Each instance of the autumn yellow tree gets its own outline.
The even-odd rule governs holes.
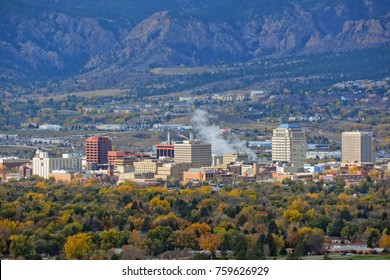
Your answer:
[[[348,168],[348,172],[351,174],[358,174],[359,170],[359,168],[355,165],[353,165]]]
[[[291,210],[296,210],[301,213],[303,212],[307,204],[306,202],[301,199],[303,198],[298,198],[293,201],[292,202],[289,206],[288,209]]]
[[[210,252],[211,258],[212,260],[214,255],[215,257],[215,253],[217,249],[220,244],[221,240],[221,236],[218,234],[212,234],[208,233],[206,234],[202,234],[198,239],[199,245],[202,250],[206,250]]]
[[[64,246],[65,253],[67,259],[88,259],[91,255],[93,251],[93,247],[92,237],[89,235],[85,233],[80,233],[73,236],[69,236]]]
[[[171,208],[171,207],[170,203],[166,200],[160,198],[160,196],[159,196],[152,198],[149,203],[150,207],[154,211],[159,214],[167,214],[170,212]]]
[[[368,174],[368,175],[371,179],[373,181],[379,180],[381,177],[381,173],[380,171],[376,169],[372,169]]]
[[[290,222],[296,222],[301,220],[302,216],[296,209],[291,210],[287,209],[289,210],[284,211],[284,213],[283,217]]]
[[[204,234],[211,233],[212,231],[211,227],[208,224],[204,223],[193,223],[188,229],[188,230],[197,234]]]
[[[390,235],[384,234],[380,237],[379,244],[380,248],[390,248]]]

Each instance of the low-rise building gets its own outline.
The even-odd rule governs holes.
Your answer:
[[[191,168],[191,163],[166,163],[161,166],[158,167],[157,173],[154,177],[155,179],[168,180],[173,177],[174,178],[178,179],[179,181],[183,181],[184,177],[183,176],[184,172]]]
[[[23,165],[29,163],[31,163],[31,160],[26,158],[19,158],[13,157],[9,157],[7,158],[0,158],[0,165],[2,165],[9,169],[22,166]]]
[[[106,131],[122,131],[126,129],[126,125],[118,124],[100,124],[95,126],[97,130]]]
[[[59,131],[63,129],[62,126],[58,125],[47,124],[45,125],[39,125],[39,130],[44,130],[55,131]]]
[[[55,181],[59,182],[70,183],[73,179],[80,178],[81,178],[81,174],[70,171],[64,170],[53,170],[49,175],[50,178],[54,178]]]
[[[150,173],[157,174],[157,168],[163,165],[162,164],[162,163],[152,159],[145,159],[145,160],[138,162],[134,162],[133,164],[135,168],[135,172],[138,173]]]
[[[238,162],[247,162],[248,160],[248,154],[244,153],[234,153],[230,154],[224,154],[223,157],[223,164],[228,164]]]
[[[19,169],[19,173],[21,178],[27,178],[32,176],[33,174],[32,165],[21,165]]]
[[[195,168],[190,168],[189,170],[184,172],[183,175],[183,180],[184,182],[203,181],[210,181],[216,178],[216,171],[215,169]]]

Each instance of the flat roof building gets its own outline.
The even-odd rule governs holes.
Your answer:
[[[160,162],[156,162],[158,161],[150,159],[146,159],[144,160],[139,162],[135,162],[133,163],[135,170],[136,173],[150,173],[157,174],[157,169],[158,167],[164,165]]]
[[[281,124],[279,127],[273,130],[272,145],[272,161],[285,162],[289,163],[296,168],[302,168],[306,161],[306,150],[307,144],[304,130],[300,126],[296,124]]]
[[[157,144],[156,147],[156,156],[157,158],[164,157],[174,158],[174,145],[172,144]]]
[[[228,164],[238,162],[247,162],[248,160],[248,154],[244,153],[233,153],[229,154],[224,154],[223,157],[223,164]]]
[[[33,159],[33,175],[37,175],[47,179],[51,176],[48,176],[55,170],[64,170],[69,171],[80,172],[81,167],[81,163],[80,158],[71,156],[65,153],[62,158],[53,158],[49,156],[47,152],[43,152],[38,150],[35,157]]]
[[[6,167],[11,169],[12,168],[19,167],[22,165],[29,163],[31,163],[31,160],[26,158],[18,158],[11,157],[7,158],[0,158],[0,165],[4,165]]]
[[[175,155],[174,160],[176,162],[186,162],[191,163],[193,167],[210,166],[212,163],[211,144],[207,144],[200,141],[191,140],[187,140],[182,143],[178,143],[174,144],[174,151]]]
[[[107,137],[91,137],[86,140],[86,158],[87,164],[107,164],[108,162],[108,152],[112,150],[112,146],[111,139]]]
[[[358,131],[354,132],[342,132],[342,162],[358,163],[365,162],[373,162],[373,153],[372,136],[372,132],[363,132]]]
[[[157,174],[153,177],[156,179],[168,180],[173,177],[174,178],[178,179],[179,181],[183,181],[183,173],[189,169],[191,168],[191,163],[167,163],[160,166],[158,167]]]

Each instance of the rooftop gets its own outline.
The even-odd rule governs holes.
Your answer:
[[[277,128],[287,128],[285,129],[294,128],[302,128],[297,124],[293,123],[289,123],[287,124],[282,124]]]

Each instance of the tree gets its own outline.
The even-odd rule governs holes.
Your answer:
[[[146,244],[151,254],[155,255],[155,256],[159,254],[168,250],[172,249],[172,244],[169,238],[170,238],[171,235],[173,231],[170,227],[164,226],[158,226],[157,228],[149,230],[149,231],[145,240],[145,244]]]
[[[380,171],[376,169],[373,169],[369,171],[368,175],[371,179],[373,181],[379,180],[381,177],[381,173]]]
[[[7,250],[7,244],[4,238],[2,237],[0,237],[0,255],[4,255],[2,254],[5,253]]]
[[[275,234],[272,234],[273,239],[275,244],[276,244],[276,253],[277,255],[281,254],[282,249],[285,248],[285,242],[282,238]]]
[[[390,235],[387,235],[385,232],[381,237],[379,241],[379,247],[382,248],[390,248]]]
[[[64,249],[66,256],[67,259],[88,259],[92,254],[93,253],[94,245],[92,240],[92,236],[86,233],[80,233],[73,236],[69,236],[64,246]]]
[[[215,234],[205,233],[207,234],[202,234],[198,239],[199,245],[202,250],[206,250],[210,252],[211,259],[215,258],[215,252],[219,246],[220,244],[221,238],[220,234]]]
[[[186,249],[184,248],[196,250],[199,247],[196,234],[192,231],[186,230],[176,230],[170,237],[169,239],[173,246],[173,247],[177,248]]]
[[[289,210],[284,211],[284,213],[283,217],[290,222],[297,222],[301,220],[302,216],[296,209],[291,209],[293,210],[287,209]]]
[[[266,240],[266,244],[268,248],[268,255],[271,256],[277,256],[278,254],[278,246],[272,234],[272,233],[269,232],[267,235]]]
[[[380,232],[378,229],[374,228],[369,228],[365,231],[365,235],[367,238],[367,246],[371,248],[377,247],[378,245],[379,240]]]
[[[246,253],[248,249],[244,234],[236,230],[231,229],[226,232],[224,232],[221,238],[220,246],[219,247],[224,254],[228,251],[233,251],[235,256],[239,259],[245,259],[246,257]]]
[[[303,198],[299,198],[295,199],[289,206],[288,209],[292,210],[296,210],[301,213],[303,212],[305,208],[307,203],[306,202],[301,199]]]
[[[10,238],[11,243],[10,244],[10,251],[12,255],[15,259],[19,257],[22,257],[26,259],[31,259],[34,257],[35,253],[35,249],[33,240],[33,236],[19,235],[14,235],[10,236]]]
[[[316,254],[322,254],[324,251],[324,233],[322,229],[319,229],[315,228],[312,233],[308,238],[307,240],[307,244],[309,252]]]
[[[211,227],[208,224],[204,223],[194,223],[188,228],[191,232],[192,230],[198,237],[202,234],[211,233],[212,231]]]
[[[277,234],[279,233],[279,230],[277,225],[274,220],[272,221],[268,224],[268,231],[272,233]]]
[[[266,243],[266,236],[263,234],[261,234],[258,239],[256,243],[255,252],[255,258],[258,259],[265,259],[265,256],[264,247]]]
[[[299,241],[298,244],[304,244],[306,248],[306,252],[314,253],[315,254],[319,254],[323,253],[324,235],[324,233],[322,229],[315,228],[313,229],[308,227],[304,227],[298,230]]]
[[[101,249],[107,250],[112,248],[116,248],[120,247],[120,233],[117,231],[112,229],[108,231],[103,231],[100,235],[100,245]]]

